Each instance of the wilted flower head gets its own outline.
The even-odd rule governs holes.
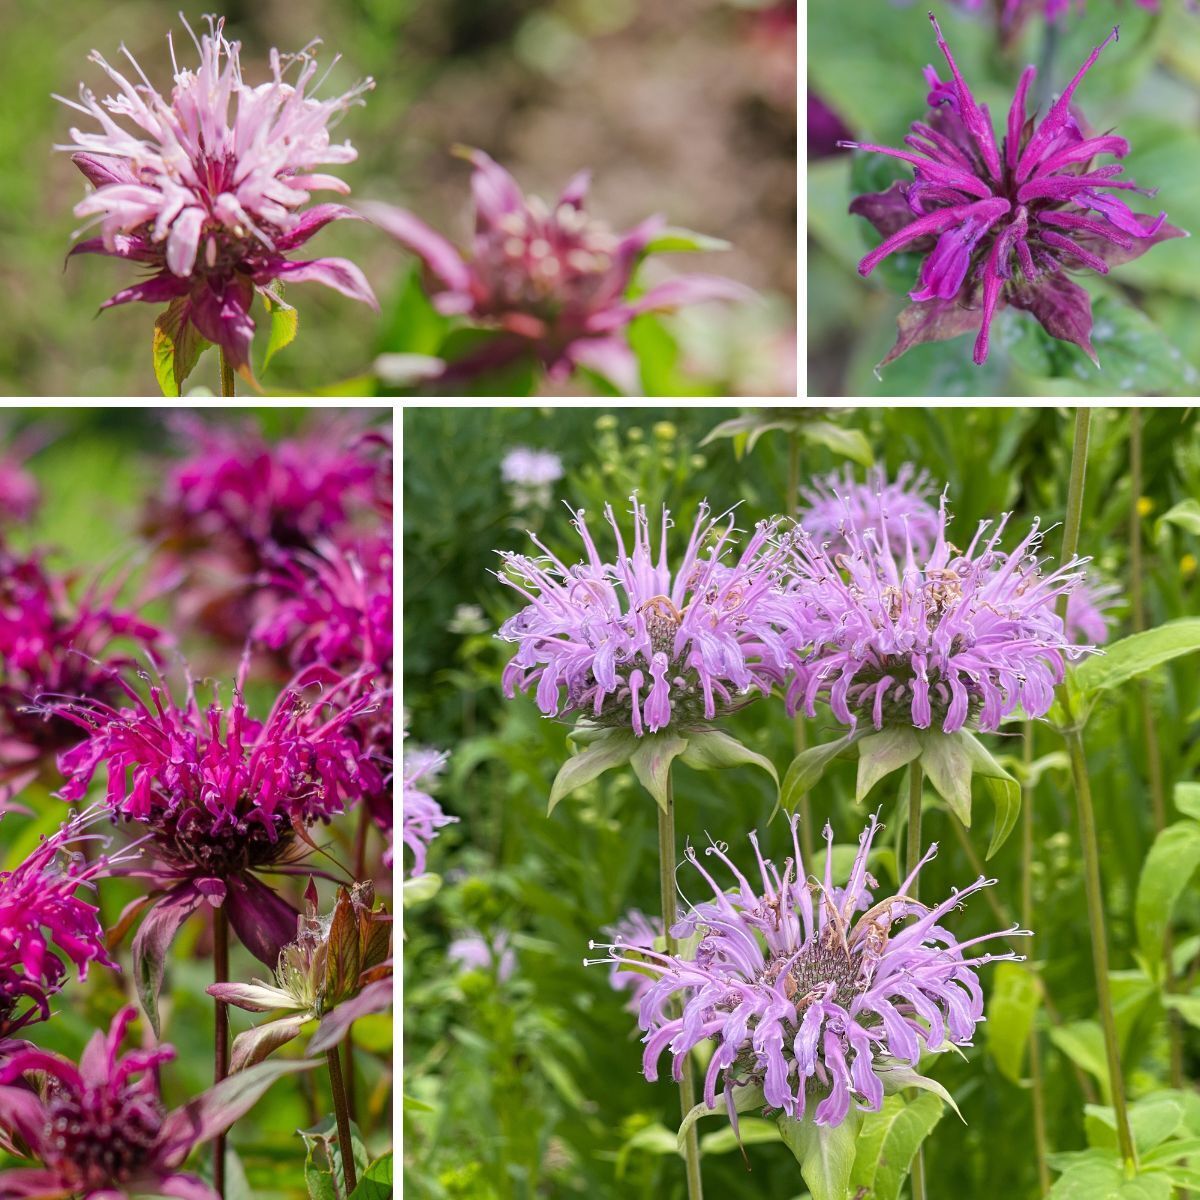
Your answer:
[[[618,922],[602,930],[615,946],[619,946],[626,956],[655,949],[655,941],[665,937],[662,917],[647,917],[639,908],[630,909]],[[635,1013],[639,1011],[641,999],[654,980],[654,976],[647,973],[641,964],[636,970],[628,970],[628,964],[636,963],[635,959],[626,957],[620,960],[613,960],[609,975],[609,983],[613,990],[630,992],[626,1009]]]
[[[669,279],[632,300],[625,298],[635,270],[666,222],[654,216],[621,235],[583,211],[590,175],[584,170],[571,179],[553,207],[535,196],[526,197],[510,174],[481,150],[461,151],[474,167],[475,232],[470,255],[465,257],[450,242],[407,211],[376,204],[363,208],[376,223],[422,259],[433,282],[435,307],[446,315],[461,315],[503,333],[470,362],[451,365],[456,373],[488,369],[532,352],[546,367],[552,380],[563,380],[579,365],[596,371],[628,393],[640,387],[636,360],[623,332],[634,316],[709,300],[738,300],[748,297],[747,288],[721,277],[694,275]]]
[[[1020,705],[1031,718],[1046,714],[1053,700],[1054,687],[1063,677],[1064,659],[1082,654],[1087,648],[1073,646],[1056,611],[1058,597],[1079,585],[1081,561],[1075,560],[1043,575],[1039,554],[1042,538],[1037,522],[1011,552],[999,548],[1009,514],[1004,515],[988,536],[991,521],[982,521],[965,552],[946,541],[946,504],[943,497],[936,543],[928,560],[918,560],[910,544],[899,544],[888,524],[873,530],[846,529],[847,551],[833,558],[802,532],[796,542],[798,593],[806,610],[812,649],[789,683],[788,704],[815,716],[815,697],[825,695],[837,720],[852,727],[863,717],[877,729],[892,722],[924,729],[936,724],[950,734],[973,720],[981,730],[992,731]]]
[[[250,718],[243,696],[248,657],[243,660],[228,712],[216,697],[202,710],[190,679],[182,705],[160,681],[149,684],[149,701],[125,683],[123,708],[97,702],[61,702],[51,707],[83,730],[88,739],[59,757],[66,782],[59,795],[71,802],[83,797],[102,764],[107,767],[106,804],[113,819],[150,833],[146,851],[151,863],[136,870],[162,892],[154,910],[145,919],[134,946],[135,956],[161,922],[172,922],[171,930],[203,903],[224,907],[244,946],[269,965],[275,965],[280,948],[295,935],[296,911],[254,874],[292,861],[307,848],[295,831],[328,819],[381,785],[377,766],[359,752],[358,743],[347,728],[379,699],[373,693],[362,694],[355,679],[320,688],[299,675],[279,696],[264,722]]]
[[[495,972],[497,983],[504,984],[516,970],[516,955],[510,945],[508,931],[500,930],[490,940],[474,930],[451,941],[447,951],[447,958],[452,962],[457,963],[462,970],[482,970]]]
[[[368,882],[355,884],[351,889],[339,887],[332,914],[319,916],[317,891],[311,880],[306,891],[306,912],[299,917],[296,938],[281,950],[272,985],[256,980],[252,983],[217,983],[206,988],[214,998],[252,1012],[273,1014],[268,1021],[237,1036],[229,1065],[234,1073],[253,1065],[299,1035],[304,1025],[313,1019],[323,1022],[307,1049],[310,1056],[337,1044],[353,1021],[369,1013],[385,1011],[391,1001],[392,986],[390,956],[391,918],[384,908],[376,907],[373,886]]]
[[[195,1147],[219,1135],[259,1100],[273,1079],[284,1073],[308,1069],[312,1063],[289,1064],[285,1072],[273,1067],[230,1078],[173,1112],[165,1112],[157,1081],[158,1069],[175,1058],[175,1048],[166,1045],[119,1054],[136,1009],[127,1006],[116,1015],[107,1034],[97,1030],[85,1049],[78,1065],[55,1053],[29,1048],[18,1051],[0,1066],[0,1129],[23,1147],[40,1165],[0,1170],[0,1196],[33,1200],[57,1200],[68,1196],[82,1200],[121,1200],[141,1196],[171,1196],[186,1200],[219,1200],[218,1193],[197,1176],[179,1170]],[[28,1072],[46,1076],[38,1090],[17,1083]]]
[[[356,421],[334,418],[278,442],[268,442],[254,425],[210,425],[191,415],[176,419],[176,434],[189,445],[190,454],[170,470],[161,492],[148,502],[144,532],[158,543],[160,572],[176,581],[182,619],[239,646],[275,599],[261,584],[284,555],[301,551],[318,555],[328,543],[347,547],[358,535],[373,536],[380,530],[382,493],[389,490],[390,454]]]
[[[888,155],[913,164],[915,181],[894,183],[886,192],[856,197],[849,210],[867,218],[885,239],[859,262],[859,273],[866,276],[888,255],[906,248],[926,254],[911,304],[899,317],[899,339],[880,365],[888,363],[916,344],[976,332],[974,363],[986,362],[992,320],[1003,302],[1032,313],[1051,336],[1076,343],[1096,361],[1090,339],[1092,324],[1090,296],[1064,272],[1085,268],[1104,274],[1164,240],[1187,235],[1165,223],[1166,213],[1154,217],[1133,212],[1114,192],[1131,191],[1154,194],[1118,177],[1123,167],[1095,163],[1099,155],[1126,156],[1129,142],[1111,133],[1092,137],[1070,106],[1076,89],[1118,30],[1093,51],[1039,124],[1026,117],[1026,99],[1037,71],[1032,65],[1022,73],[1009,114],[1006,135],[998,147],[988,110],[976,102],[931,14],[938,42],[953,75],[952,82],[941,81],[933,67],[926,68],[930,112],[926,121],[914,123],[904,151],[866,143],[844,142],[849,147]]]
[[[799,521],[816,542],[827,545],[830,553],[842,552],[848,548],[842,533],[847,524],[861,530],[886,524],[893,539],[902,543],[906,530],[917,558],[928,557],[936,541],[939,525],[938,512],[929,501],[933,486],[928,472],[905,462],[890,482],[883,467],[869,469],[865,482],[859,482],[851,465],[813,479],[810,487],[801,487]]]
[[[755,689],[765,695],[784,679],[798,635],[795,606],[789,602],[780,579],[785,551],[773,541],[776,522],[761,522],[735,559],[733,511],[711,519],[708,504],[701,504],[685,552],[672,571],[668,556],[669,511],[663,508],[656,560],[645,506],[633,496],[634,539],[628,551],[610,504],[603,511],[616,539],[616,557],[609,563],[600,556],[581,509],[571,522],[584,542],[587,560],[567,567],[535,535],[530,536],[542,555],[536,558],[502,551],[498,580],[519,592],[529,603],[501,626],[498,637],[519,647],[502,674],[505,695],[536,687],[537,706],[548,716],[574,712],[602,725],[631,726],[636,734],[711,720],[737,706]]]
[[[402,811],[402,840],[412,852],[414,861],[409,877],[414,878],[425,873],[427,847],[438,835],[438,830],[447,824],[456,823],[458,818],[445,814],[435,799],[424,789],[432,786],[430,782],[438,775],[448,759],[448,753],[437,751],[427,747],[414,747],[403,752]]]
[[[119,693],[119,675],[145,655],[153,655],[162,638],[160,631],[118,603],[123,580],[103,586],[98,578],[74,598],[71,578],[52,572],[39,555],[19,556],[0,547],[0,799],[20,789],[43,765],[52,766],[54,753],[81,740],[77,727],[40,703],[43,698],[64,696],[111,702]]]
[[[701,935],[693,960],[641,948],[627,960],[623,942],[601,946],[610,952],[597,963],[628,961],[657,975],[642,997],[638,1024],[646,1032],[643,1065],[647,1079],[656,1080],[660,1055],[669,1048],[677,1080],[691,1048],[708,1039],[717,1043],[704,1080],[704,1101],[713,1109],[720,1075],[731,1119],[735,1119],[734,1089],[760,1084],[767,1106],[799,1120],[815,1101],[815,1124],[837,1126],[847,1117],[852,1098],[862,1110],[880,1110],[889,1067],[918,1063],[921,1053],[969,1043],[985,1007],[976,969],[987,962],[1017,958],[1012,952],[968,954],[973,947],[994,938],[1025,932],[1014,928],[959,942],[940,922],[970,894],[996,881],[981,877],[936,906],[927,906],[908,895],[920,870],[937,853],[935,843],[893,897],[876,899],[879,886],[866,867],[872,841],[880,826],[873,817],[861,838],[848,882],[837,887],[832,876],[832,829],[824,828],[828,850],[824,880],[807,876],[791,819],[793,853],[781,872],[761,855],[755,833],[750,834],[762,882],[755,886],[730,860],[722,843],[705,849],[729,867],[737,886],[727,894],[688,847],[687,857],[712,890],[713,898],[693,906],[673,931],[678,936]]]
[[[255,87],[243,80],[239,44],[224,38],[224,21],[209,18],[209,32],[197,39],[188,26],[200,60],[195,70],[179,66],[169,35],[175,84],[168,99],[159,93],[126,50],[136,78],[131,81],[94,50],[90,57],[111,79],[119,94],[100,100],[82,83],[79,102],[58,98],[101,126],[97,133],[71,128],[73,160],[94,188],[74,211],[99,223],[101,235],[78,244],[71,253],[98,253],[122,258],[147,270],[150,277],[114,295],[103,307],[134,301],[171,302],[175,324],[199,337],[222,347],[234,369],[248,369],[254,296],[279,283],[315,281],[376,307],[373,292],[358,267],[342,258],[294,261],[286,257],[330,221],[357,215],[343,205],[321,204],[301,213],[313,190],[349,192],[347,184],[319,168],[350,163],[358,156],[349,143],[332,143],[330,124],[374,85],[369,78],[341,96],[319,101],[306,92],[318,70],[313,43],[294,56],[270,52],[271,79]]]
[[[107,952],[97,907],[79,898],[76,893],[109,870],[113,860],[100,856],[89,862],[80,847],[97,836],[87,831],[98,811],[93,810],[64,824],[54,835],[42,838],[36,848],[11,871],[0,871],[0,1039],[31,1022],[49,1018],[49,998],[64,986],[71,963],[83,980],[92,961],[117,970]]]

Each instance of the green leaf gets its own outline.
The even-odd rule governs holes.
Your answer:
[[[350,1200],[390,1200],[393,1194],[393,1153],[389,1151],[368,1165],[351,1195]]]
[[[1065,1170],[1048,1195],[1048,1200],[1170,1200],[1173,1187],[1163,1175],[1143,1174],[1129,1180],[1125,1179],[1123,1162],[1106,1151],[1089,1151],[1072,1156],[1056,1155],[1051,1157],[1051,1163],[1064,1162]]]
[[[402,907],[406,908],[430,900],[440,889],[442,882],[441,876],[432,872],[427,872],[421,876],[404,880],[402,887]]]
[[[663,811],[667,811],[670,786],[670,771],[672,762],[683,753],[688,744],[686,739],[667,732],[644,734],[629,760],[637,778]]]
[[[860,735],[851,733],[831,742],[807,748],[793,759],[784,777],[780,797],[780,804],[789,813],[794,812],[800,801],[801,796],[810,790],[822,777],[830,762],[853,745]]]
[[[679,1153],[683,1154],[687,1134],[690,1129],[702,1116],[725,1114],[726,1110],[723,1104],[711,1109],[703,1101],[695,1105],[684,1117],[676,1134],[676,1146]],[[761,1109],[766,1105],[761,1085],[748,1085],[735,1088],[733,1092],[734,1108],[738,1114],[754,1109]]]
[[[1200,995],[1191,995],[1167,993],[1162,996],[1164,1007],[1177,1011],[1189,1025],[1200,1029]]]
[[[629,762],[637,748],[638,740],[631,730],[605,730],[580,752],[567,759],[559,770],[553,783],[547,811],[549,815],[563,798],[592,781],[608,770],[622,766]]]
[[[1104,1096],[1109,1096],[1109,1077],[1103,1035],[1099,1025],[1096,1021],[1082,1020],[1052,1027],[1049,1031],[1050,1041],[1074,1063],[1099,1081]]]
[[[1011,962],[995,963],[990,996],[987,1002],[987,1019],[986,1028],[988,1047],[1002,1074],[1017,1085],[1021,1084],[1024,1057],[1041,995],[1041,985],[1035,974],[1025,966]]]
[[[346,1195],[342,1163],[342,1158],[335,1117],[330,1115],[308,1129],[299,1131],[306,1148],[304,1171],[309,1200],[342,1200]],[[367,1152],[356,1126],[351,1122],[351,1144],[356,1175],[366,1169],[368,1158]]]
[[[780,1131],[776,1122],[756,1117],[748,1117],[740,1121],[737,1133],[729,1126],[704,1135],[699,1142],[700,1151],[702,1156],[727,1153],[741,1146],[774,1142],[780,1141]]]
[[[863,433],[856,429],[847,429],[827,421],[813,421],[803,423],[799,432],[805,441],[823,446],[839,456],[849,459],[865,467],[874,466],[874,458],[870,444]]]
[[[970,735],[962,730],[947,735],[939,729],[922,730],[919,737],[922,744],[921,763],[932,787],[946,800],[955,816],[969,829],[971,822],[971,798],[972,756],[966,740]]]
[[[1183,1104],[1170,1094],[1152,1094],[1129,1105],[1130,1126],[1139,1157],[1159,1146],[1181,1129],[1184,1118]],[[1085,1108],[1085,1125],[1090,1145],[1115,1151],[1117,1146],[1115,1110],[1110,1106],[1087,1104]]]
[[[186,318],[190,305],[188,297],[180,297],[171,302],[154,322],[152,351],[155,375],[164,396],[177,397],[182,396],[182,385],[195,366],[201,352],[210,344]]]
[[[1175,524],[1186,531],[1195,534],[1200,534],[1200,501],[1189,498],[1175,505],[1160,517],[1157,523],[1157,528],[1161,531],[1162,524],[1167,523]]]
[[[898,1200],[918,1149],[944,1114],[944,1106],[936,1096],[925,1092],[908,1101],[898,1095],[886,1096],[882,1109],[864,1116],[856,1148],[850,1186],[864,1200]]]
[[[1158,834],[1144,862],[1138,884],[1135,906],[1135,920],[1139,947],[1146,960],[1153,965],[1159,964],[1163,958],[1165,936],[1174,907],[1200,863],[1200,824],[1189,819],[1169,825]]]
[[[713,252],[731,249],[731,243],[719,238],[703,234],[681,227],[667,227],[651,240],[643,250],[643,255],[680,252]]]
[[[890,1095],[911,1087],[930,1092],[938,1097],[966,1124],[957,1104],[947,1089],[935,1079],[920,1074],[910,1066],[902,1064],[875,1071],[882,1083],[885,1093]]]
[[[756,765],[769,774],[778,789],[779,778],[773,763],[765,756],[752,751],[737,739],[722,731],[713,729],[688,732],[685,748],[680,756],[682,762],[696,769],[722,769],[744,764]]]
[[[906,766],[922,753],[922,745],[915,731],[909,727],[895,727],[863,737],[858,744],[859,756],[855,800],[861,803],[876,784],[886,776]]]
[[[290,344],[296,337],[298,330],[298,313],[295,308],[285,303],[279,294],[263,294],[264,303],[270,315],[269,335],[259,374],[265,374],[275,354]]]
[[[858,1109],[852,1105],[846,1119],[836,1126],[819,1126],[814,1123],[811,1109],[800,1122],[781,1116],[778,1123],[784,1141],[800,1164],[801,1173],[813,1200],[849,1200],[851,1193],[851,1174],[854,1166],[856,1141],[862,1117]]]
[[[1176,809],[1185,816],[1200,820],[1200,783],[1192,782],[1180,782],[1175,785],[1173,796]]]
[[[1200,618],[1186,617],[1128,637],[1106,646],[1104,653],[1089,657],[1074,672],[1075,684],[1086,694],[1112,689],[1170,660],[1200,650]]]
[[[661,1155],[681,1155],[675,1134],[661,1123],[655,1122],[638,1130],[624,1142],[617,1154],[615,1165],[615,1172],[618,1180],[623,1179],[628,1166],[629,1157],[635,1151]]]

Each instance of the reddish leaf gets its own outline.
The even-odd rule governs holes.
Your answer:
[[[965,308],[961,305],[960,297],[947,300],[938,299],[911,303],[897,316],[898,334],[897,341],[878,366],[882,367],[894,361],[914,346],[922,343],[945,340],[970,333],[977,333],[981,326],[982,310]]]
[[[202,895],[188,882],[177,887],[156,902],[145,917],[132,944],[133,972],[140,1000],[156,1036],[160,1034],[158,999],[163,979],[166,954],[181,924],[202,902]]]
[[[1090,340],[1093,322],[1090,295],[1084,288],[1070,280],[1062,271],[1045,273],[1032,283],[1024,283],[1009,290],[1008,299],[1013,306],[1030,312],[1051,336],[1080,346],[1098,367],[1099,361]]]

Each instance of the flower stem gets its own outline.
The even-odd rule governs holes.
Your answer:
[[[1129,537],[1129,556],[1131,623],[1134,634],[1146,629],[1143,584],[1142,533],[1139,505],[1143,487],[1142,411],[1135,407],[1130,410],[1130,463],[1131,495]],[[1160,751],[1148,680],[1142,677],[1137,684],[1155,834],[1161,833],[1166,823],[1166,801]],[[1182,1023],[1178,1010],[1169,1010],[1167,1014],[1171,1086],[1177,1089],[1184,1087]],[[1165,968],[1164,991],[1175,991],[1172,932],[1169,925],[1165,932],[1164,946]]]
[[[235,397],[235,378],[233,369],[226,355],[224,348],[219,348],[220,374],[221,397]]]
[[[783,512],[792,517],[797,511],[800,481],[800,439],[794,429],[787,431],[787,490]],[[799,798],[799,830],[801,854],[806,864],[812,864],[814,851],[811,824],[811,806],[809,794],[805,792]],[[807,748],[807,734],[804,713],[799,709],[794,717],[793,742],[794,755],[798,755]]]
[[[921,845],[923,770],[919,758],[909,764],[908,778],[906,848],[906,874],[911,875],[915,872],[920,861],[922,852]],[[912,1200],[925,1200],[926,1191],[923,1146],[918,1148],[911,1165],[911,1178]],[[915,877],[910,885],[909,894],[914,901],[918,898],[918,881]]]
[[[677,942],[670,932],[677,920],[675,881],[675,827],[673,785],[668,771],[666,790],[666,802],[658,811],[660,890],[667,955],[674,955],[677,951]],[[688,1200],[702,1200],[702,1181],[697,1130],[694,1123],[685,1138],[685,1156]],[[690,1052],[684,1057],[680,1087],[681,1115],[685,1117],[695,1104],[695,1091],[692,1059]]]
[[[353,1147],[346,1091],[342,1075],[338,1050],[336,1046],[326,1050],[326,1055],[334,1104],[336,1122],[343,1169],[345,1193],[348,1198],[357,1186],[357,1177],[353,1154]]]
[[[1073,711],[1069,678],[1059,688],[1059,700],[1066,717],[1063,733],[1071,766],[1076,797],[1085,871],[1084,876],[1097,994],[1120,1151],[1129,1177],[1136,1169],[1137,1157],[1130,1126],[1109,977],[1107,936],[1094,809],[1082,732]],[[1082,406],[1076,409],[1074,435],[1061,560],[1065,564],[1076,555],[1081,524],[1091,410]],[[1059,602],[1059,612],[1064,618],[1068,598],[1064,593]]]
[[[1035,86],[1034,106],[1036,111],[1047,112],[1054,93],[1053,79],[1054,65],[1060,39],[1057,21],[1046,20],[1044,24],[1042,48]]]
[[[229,981],[229,955],[227,914],[222,906],[213,909],[213,966],[214,982],[220,984]],[[219,1083],[228,1075],[229,1053],[229,1030],[227,1005],[219,1000],[215,1001],[214,1085]],[[225,1136],[223,1132],[214,1139],[213,1181],[214,1189],[223,1200],[225,1193]]]
[[[1032,872],[1034,835],[1033,788],[1029,781],[1029,770],[1033,761],[1033,728],[1031,720],[1023,721],[1023,762],[1026,769],[1022,781],[1022,865],[1021,888],[1021,924],[1024,929],[1033,929],[1033,901]],[[1030,1027],[1028,1048],[1034,1130],[1035,1153],[1039,1185],[1039,1195],[1046,1196],[1052,1187],[1047,1159],[1047,1143],[1044,1088],[1038,1032],[1034,1021]]]

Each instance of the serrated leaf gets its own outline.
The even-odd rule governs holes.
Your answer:
[[[667,809],[670,786],[669,776],[672,763],[687,747],[687,739],[669,733],[662,732],[644,735],[628,760],[638,780],[663,811]]]
[[[1158,834],[1147,855],[1139,878],[1135,906],[1135,921],[1139,948],[1148,962],[1157,967],[1163,958],[1165,936],[1174,907],[1200,863],[1200,824],[1190,819],[1169,825]]]
[[[155,375],[164,396],[177,397],[182,396],[182,385],[193,370],[202,351],[210,345],[187,319],[191,301],[185,296],[172,301],[156,320],[153,329],[152,355]]]
[[[785,775],[780,794],[780,805],[789,813],[794,812],[802,795],[809,791],[820,780],[828,766],[834,759],[854,745],[860,735],[852,733],[830,742],[807,748],[793,759]]]
[[[352,1194],[349,1200],[390,1200],[393,1194],[393,1153],[389,1151],[368,1165]]]
[[[549,815],[563,798],[595,779],[608,770],[622,766],[629,762],[639,742],[631,730],[610,730],[597,737],[579,753],[567,759],[559,770],[553,783],[547,811]]]
[[[270,295],[264,294],[262,298],[270,316],[269,334],[259,374],[265,374],[275,354],[290,344],[296,337],[298,330],[298,313],[295,308],[285,303],[279,295],[275,294]]]
[[[858,766],[855,800],[861,804],[875,784],[888,775],[906,766],[922,754],[922,745],[915,731],[909,727],[895,727],[865,736],[858,743]]]
[[[1064,1172],[1048,1194],[1048,1200],[1170,1200],[1173,1188],[1163,1175],[1145,1174],[1126,1180],[1123,1161],[1106,1152],[1091,1151],[1066,1161]],[[1066,1156],[1056,1156],[1052,1160],[1063,1162]]]
[[[923,1092],[909,1101],[898,1095],[887,1096],[880,1111],[864,1115],[857,1143],[850,1185],[865,1200],[898,1200],[918,1149],[944,1114],[944,1106],[937,1096]]]
[[[1041,987],[1037,976],[1023,964],[1001,961],[994,966],[991,991],[987,1001],[987,1019],[986,1028],[988,1048],[1002,1074],[1016,1084],[1021,1084],[1024,1058],[1041,996]]]
[[[1073,672],[1075,684],[1083,693],[1094,693],[1109,690],[1146,673],[1156,667],[1178,657],[1200,651],[1200,618],[1187,617],[1126,637],[1105,647],[1104,653],[1089,657]]]
[[[781,1116],[778,1123],[783,1140],[800,1164],[801,1173],[813,1200],[849,1200],[851,1193],[850,1181],[855,1159],[855,1147],[862,1116],[858,1109],[852,1105],[845,1119],[837,1126],[817,1126],[810,1110],[801,1122]]]

